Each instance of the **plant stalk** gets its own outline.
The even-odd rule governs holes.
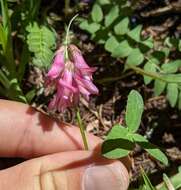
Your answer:
[[[69,37],[70,28],[72,23],[76,18],[78,15],[77,13],[70,21],[67,28],[66,32],[65,45],[66,49],[65,47],[65,60],[68,60],[68,51]]]
[[[153,72],[149,72],[142,69],[136,66],[128,64],[126,64],[126,65],[137,73],[143,75],[150,77],[154,79],[157,79],[164,82],[169,83],[176,83],[176,81],[168,78],[167,79],[165,75],[165,78],[164,76]]]
[[[79,109],[77,109],[77,119],[79,127],[83,142],[85,150],[86,150],[90,149],[88,148],[88,144],[85,132],[84,126],[82,122],[82,118],[81,120]]]

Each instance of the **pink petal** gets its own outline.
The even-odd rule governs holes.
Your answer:
[[[82,69],[83,68],[89,68],[89,67],[85,61],[83,57],[80,53],[74,53],[73,56],[74,61],[76,68]]]
[[[89,101],[90,92],[85,88],[83,86],[79,86],[80,93],[84,96],[87,101]]]
[[[78,68],[80,69],[76,68],[75,70],[75,74],[76,73],[79,75],[87,77],[87,76],[92,79],[92,75],[94,71],[95,72],[97,68],[93,67],[94,68],[80,68],[82,69]]]
[[[88,90],[91,94],[98,94],[99,92],[97,88],[92,82],[91,80],[86,79],[79,77],[81,76],[76,75],[76,80],[75,78],[76,82],[77,80],[78,86],[82,86]]]
[[[69,108],[70,101],[68,96],[66,95],[65,94],[65,89],[60,87],[57,91],[57,107],[58,111],[64,111],[68,106]]]
[[[75,93],[77,90],[76,88],[69,84],[65,81],[61,79],[59,80],[59,84],[63,86],[65,88],[67,88],[71,91]]]
[[[70,45],[69,48],[71,53],[73,57],[73,61],[75,65],[76,68],[89,68],[89,67],[85,61],[82,55],[80,50],[74,45]]]
[[[67,69],[65,69],[62,75],[62,80],[66,81],[67,84],[72,84],[73,77],[73,73]]]
[[[78,104],[81,94],[85,99],[89,100],[89,96],[92,94],[98,94],[98,90],[96,86],[93,84],[92,79],[93,81],[92,76],[93,72],[95,72],[96,68],[92,68],[88,66],[83,57],[80,50],[75,46],[73,45],[69,45],[68,49],[70,54],[70,59],[65,61],[64,56],[65,48],[63,45],[56,53],[53,62],[52,66],[47,75],[47,84],[51,84],[55,86],[57,91],[50,103],[49,106],[50,109],[56,109],[59,111],[63,111],[68,107],[74,106]]]
[[[62,51],[58,51],[58,54],[57,52],[54,58],[53,63],[47,75],[47,77],[48,77],[53,80],[53,79],[57,78],[60,74],[60,73],[64,68],[65,67],[64,60],[64,52]]]
[[[73,79],[72,72],[71,72],[66,69],[66,71],[65,69],[62,75],[62,78],[60,78],[57,84],[57,90],[58,100],[57,107],[59,111],[63,111],[65,108],[70,107],[73,105],[73,98],[74,94],[77,90],[73,85]]]

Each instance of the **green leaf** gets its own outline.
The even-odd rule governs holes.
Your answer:
[[[111,25],[119,15],[119,6],[117,5],[115,6],[113,6],[110,11],[105,17],[105,26],[107,27]]]
[[[2,24],[4,29],[4,33],[6,34],[6,36],[12,35],[10,34],[11,30],[10,25],[10,20],[9,13],[10,9],[8,9],[8,5],[7,1],[3,0],[0,1],[1,11],[1,19],[2,17],[1,22]]]
[[[35,89],[33,89],[29,91],[25,96],[28,103],[31,103],[36,94],[35,91]]]
[[[36,23],[31,24],[25,29],[27,30],[29,34],[27,36],[27,42],[29,50],[34,53],[33,63],[39,67],[49,67],[50,64],[53,57],[53,51],[51,51],[55,49],[56,44],[55,39],[56,41],[55,33],[51,31],[51,30],[44,26],[38,26],[37,22]]]
[[[93,34],[98,31],[101,27],[101,25],[97,23],[89,23],[87,22],[89,21],[85,20],[81,22],[79,26],[82,30],[85,30],[91,34]]]
[[[181,177],[181,173],[179,170],[178,173],[175,175],[171,177],[170,176],[170,180],[173,185],[175,189],[175,190],[179,190],[181,187],[181,179],[180,181]],[[164,183],[162,183],[158,185],[157,189],[160,190],[168,190],[168,188],[166,188]]]
[[[137,91],[133,90],[129,93],[126,109],[126,124],[128,128],[128,130],[132,132],[136,132],[141,122],[141,119],[144,108],[144,105],[142,97]]]
[[[2,47],[5,51],[7,37],[6,36],[4,28],[0,22],[0,45],[2,45]]]
[[[17,78],[13,78],[12,80],[11,78],[10,85],[10,86],[8,90],[7,97],[8,97],[13,100],[20,101],[26,103],[27,103],[26,97],[24,96],[18,82]]]
[[[123,35],[127,33],[129,29],[128,27],[129,23],[129,19],[130,18],[126,17],[120,21],[116,26],[115,24],[114,30],[115,34],[119,35]]]
[[[163,47],[162,50],[162,51],[165,55],[165,57],[168,57],[170,53],[170,50],[172,50],[167,47]]]
[[[105,46],[105,48],[107,51],[112,53],[112,51],[113,53],[115,49],[116,49],[119,44],[119,43],[115,37],[113,36],[112,36],[106,41]]]
[[[4,72],[3,73],[2,69],[0,69],[0,82],[3,86],[4,87],[7,89],[10,88],[10,82],[8,78]]]
[[[169,83],[167,86],[167,97],[169,102],[172,108],[173,107],[176,105],[178,96],[178,84],[176,83]]]
[[[141,43],[151,49],[152,47],[153,49],[154,45],[152,37],[149,37],[149,38],[141,42]]]
[[[129,44],[127,40],[122,41],[117,47],[116,47],[112,53],[112,56],[115,57],[119,58],[123,58],[128,56],[132,50],[132,48]]]
[[[175,189],[172,183],[171,182],[171,181],[165,173],[163,175],[163,180],[166,187],[170,190],[175,190]]]
[[[0,43],[1,45],[3,41],[4,31],[2,24],[0,22]]]
[[[168,160],[164,153],[156,146],[152,144],[146,139],[142,136],[138,134],[133,134],[131,135],[134,141],[144,149],[153,157],[160,161],[161,162],[166,165],[168,165]]]
[[[177,71],[181,66],[181,60],[175,60],[177,61],[173,61],[168,63],[163,64],[161,67],[163,69],[164,73],[173,73],[177,72]]]
[[[164,43],[166,45],[170,48],[177,48],[178,47],[179,39],[178,39],[171,37],[167,37]]]
[[[101,5],[105,5],[110,4],[110,0],[98,0],[98,3]]]
[[[163,74],[162,73],[161,78],[169,83],[181,83],[181,73],[177,73],[179,74]]]
[[[84,19],[81,19],[79,25],[80,29],[85,30],[87,30],[88,25],[89,27],[88,20]]]
[[[144,60],[144,56],[138,48],[137,48],[133,50],[129,55],[126,61],[127,64],[132,65],[140,65]]]
[[[123,157],[128,155],[130,151],[134,148],[134,145],[131,140],[131,137],[128,136],[128,132],[127,128],[125,128],[120,125],[115,125],[111,130],[103,143],[102,148],[102,155],[107,158],[111,159],[115,159]]]
[[[134,28],[134,29],[129,32],[128,31],[128,36],[137,42],[140,42],[141,40],[141,35],[142,25],[138,25],[138,26]]]
[[[141,174],[143,178],[146,188],[146,190],[156,190],[156,189],[152,184],[148,177],[142,167],[141,170]]]
[[[149,61],[144,65],[144,69],[145,71],[155,73],[156,71],[156,65],[151,61]],[[144,81],[146,85],[147,85],[154,79],[148,76],[144,75]]]
[[[92,20],[95,22],[101,22],[103,18],[103,14],[101,6],[95,3],[93,6],[92,13],[91,11]]]
[[[156,79],[154,83],[154,92],[155,96],[159,96],[164,90],[166,86],[166,82]]]

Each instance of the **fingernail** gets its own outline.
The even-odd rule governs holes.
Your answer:
[[[84,174],[83,177],[83,190],[126,190],[128,185],[128,182],[129,178],[128,173],[124,166],[121,163],[117,162],[115,163],[114,163],[103,165],[97,165],[91,166],[86,169]]]

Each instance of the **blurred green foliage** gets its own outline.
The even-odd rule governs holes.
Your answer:
[[[46,19],[41,20],[39,19],[40,13],[39,14],[41,0],[22,0],[21,2],[14,0],[13,1],[1,0],[0,3],[2,22],[0,22],[0,94],[5,97],[9,99],[25,102],[31,102],[36,93],[34,89],[31,90],[25,94],[22,89],[23,85],[23,78],[29,62],[33,64],[40,67],[49,67],[51,60],[53,56],[53,51],[56,46],[55,38],[56,40],[56,34],[46,21]],[[15,33],[15,35],[11,34]]]

